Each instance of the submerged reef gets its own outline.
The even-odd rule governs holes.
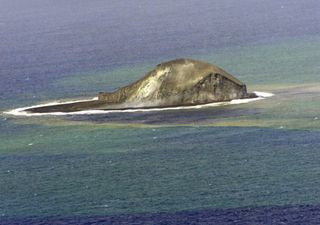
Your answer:
[[[212,64],[198,60],[188,59],[178,59],[166,62],[157,65],[153,70],[149,72],[141,79],[127,86],[121,88],[114,92],[100,92],[97,100],[47,106],[30,108],[25,111],[34,113],[57,112],[69,112],[87,110],[101,110],[120,109],[143,108],[155,108],[164,107],[185,106],[230,101],[234,99],[240,99],[258,97],[253,93],[248,93],[246,85],[222,69]]]

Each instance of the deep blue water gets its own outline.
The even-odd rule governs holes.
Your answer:
[[[106,216],[67,218],[60,217],[52,218],[53,217],[39,218],[35,217],[26,219],[7,219],[2,222],[3,225],[20,224],[28,225],[31,224],[52,224],[50,225],[75,224],[81,225],[88,224],[104,224],[121,225],[125,224],[146,225],[152,224],[171,225],[186,225],[197,224],[208,225],[217,224],[221,225],[228,224],[249,225],[272,224],[288,224],[292,225],[311,224],[318,224],[320,219],[320,206],[302,205],[297,206],[275,207],[243,208],[231,209],[201,210],[203,211],[184,211],[176,213],[139,214],[135,215]]]

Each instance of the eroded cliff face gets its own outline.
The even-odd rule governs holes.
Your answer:
[[[94,109],[117,109],[140,108],[180,106],[203,104],[215,102],[229,101],[234,99],[238,99],[256,97],[256,95],[247,93],[246,85],[222,69],[214,65],[201,61],[189,59],[178,59],[157,65],[156,68],[148,73],[141,79],[112,93],[104,92],[99,93],[98,100],[75,103],[57,105],[40,107],[28,109],[27,111],[36,113],[53,112],[70,112]]]
[[[108,93],[104,92],[99,94],[99,100],[104,101],[111,105],[114,104],[121,104],[127,107],[157,107],[202,104],[214,102],[228,101],[234,99],[248,98],[253,96],[247,93],[246,85],[225,71],[218,67],[208,63],[196,60],[188,59],[179,59],[160,64],[153,70],[140,80],[132,84],[122,88],[113,93]]]

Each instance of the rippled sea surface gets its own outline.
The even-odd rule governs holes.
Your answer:
[[[238,224],[315,224],[320,222],[320,64],[320,2],[315,0],[300,1],[296,0],[264,1],[252,0],[188,1],[100,1],[0,0],[0,224]],[[244,104],[198,109],[152,112],[112,113],[101,115],[85,115],[22,117],[9,116],[3,111],[63,99],[77,99],[93,97],[100,91],[112,91],[141,77],[158,63],[179,57],[187,57],[205,60],[220,66],[247,84],[250,91],[274,92],[274,97]]]

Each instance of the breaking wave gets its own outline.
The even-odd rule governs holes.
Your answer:
[[[213,107],[231,105],[242,104],[256,101],[265,99],[274,95],[275,94],[264,92],[260,92],[256,91],[255,94],[259,97],[247,99],[237,99],[226,102],[211,103],[191,106],[179,106],[175,107],[157,108],[151,108],[145,109],[141,108],[133,109],[126,109],[120,110],[122,109],[112,110],[87,110],[71,112],[61,112],[39,113],[35,113],[27,112],[28,109],[38,107],[66,104],[73,103],[90,101],[97,100],[97,97],[91,99],[74,101],[58,102],[57,101],[44,104],[41,104],[28,107],[18,108],[8,111],[3,113],[16,116],[39,116],[52,115],[56,116],[71,115],[84,115],[103,114],[112,113],[135,112],[142,112],[163,111],[174,110],[193,109],[197,109]]]

